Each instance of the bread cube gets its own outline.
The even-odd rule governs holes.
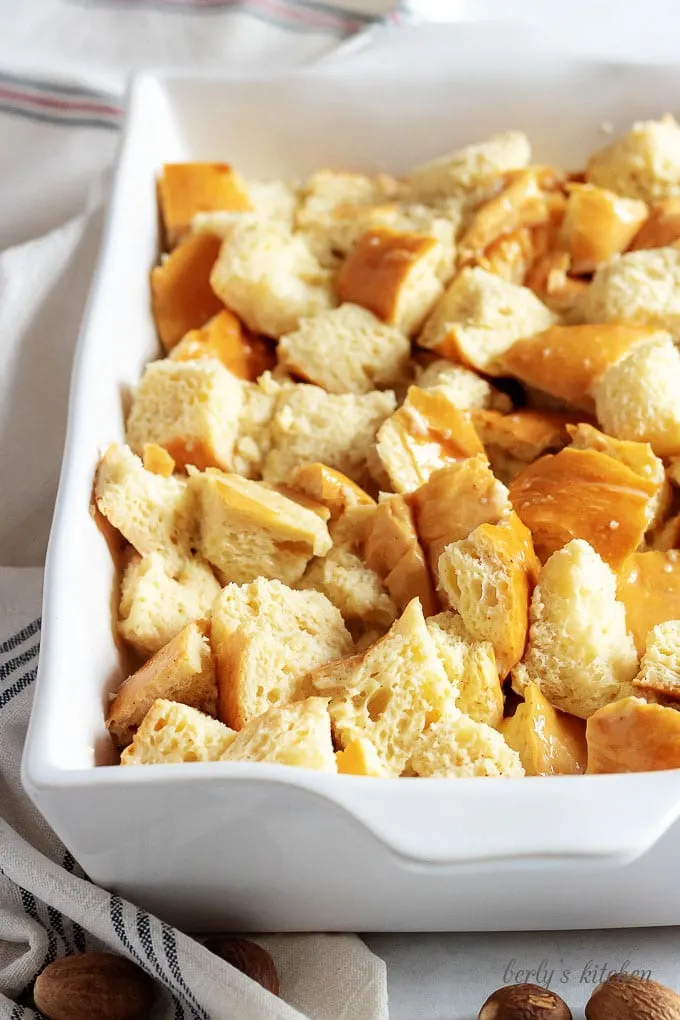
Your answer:
[[[507,745],[501,733],[486,724],[478,722],[461,713],[456,714],[436,722],[421,734],[416,743],[411,762],[414,773],[421,777],[457,779],[461,778],[488,777],[521,778],[524,774],[519,755]]]
[[[149,363],[133,395],[132,405],[126,424],[127,441],[134,452],[141,453],[146,443],[154,443],[165,448],[180,468],[192,465],[201,469],[212,466],[228,469],[231,465],[233,449],[243,397],[241,383],[217,360],[178,362],[166,360]]]
[[[294,216],[299,201],[297,192],[294,186],[280,180],[267,181],[249,180],[243,183],[251,208],[242,210],[217,210],[210,212],[197,212],[193,217],[191,225],[192,233],[209,233],[223,239],[229,235],[236,223],[247,220],[277,221],[292,230]]]
[[[448,544],[465,538],[482,523],[496,523],[512,509],[508,497],[508,488],[495,478],[485,455],[476,455],[434,473],[426,483],[413,493],[410,502],[414,510],[417,533],[427,554],[433,575],[437,576],[440,555]]]
[[[659,483],[632,470],[620,461],[594,450],[578,450],[570,447],[555,455],[546,455],[524,469],[510,484],[510,499],[518,515],[531,531],[538,556],[543,561],[573,538],[585,539],[613,569],[618,569],[629,555],[638,548],[648,527],[652,501],[656,499],[660,488]]]
[[[295,384],[291,382],[283,383],[274,379],[271,373],[266,372],[254,383],[246,381],[242,383],[242,403],[232,457],[234,472],[249,478],[257,479],[261,477],[265,460],[271,448],[271,424],[282,394],[293,391]]]
[[[497,363],[500,370],[528,385],[567,403],[590,410],[594,409],[592,394],[594,386],[608,368],[620,360],[635,347],[663,334],[653,327],[631,326],[615,323],[593,325],[555,326],[531,337],[518,340],[500,356]]]
[[[509,131],[494,136],[483,142],[469,146],[414,168],[408,176],[407,181],[413,193],[426,202],[452,196],[457,196],[487,188],[498,183],[506,172],[527,166],[529,162],[531,153],[529,141],[525,134],[517,131]]]
[[[500,411],[508,411],[511,407],[511,401],[506,395],[494,389],[488,381],[475,373],[446,359],[437,359],[432,361],[418,373],[415,382],[420,389],[426,390],[435,389],[444,391],[448,399],[460,410],[473,409],[488,409],[493,408]]]
[[[198,213],[208,213],[216,210],[238,212],[251,209],[251,203],[244,187],[238,176],[227,163],[192,163],[165,164],[158,182],[158,193],[161,213],[168,243],[172,248],[190,232],[193,217]]]
[[[398,608],[378,573],[363,561],[355,549],[344,543],[338,541],[324,557],[313,560],[303,578],[296,586],[301,589],[313,589],[321,592],[338,608],[347,624],[355,628],[359,625],[384,632],[398,616]]]
[[[336,752],[336,760],[338,773],[342,774],[359,775],[378,777],[386,777],[388,773],[382,764],[374,746],[367,738],[360,737],[353,741],[343,750]]]
[[[427,619],[427,626],[456,697],[456,708],[474,720],[498,728],[503,717],[504,705],[504,695],[500,680],[493,646],[487,641],[475,641],[467,631],[461,617],[451,612],[442,612]]]
[[[220,760],[231,761],[267,762],[335,773],[337,768],[331,736],[330,720],[325,699],[316,697],[311,697],[296,704],[273,707],[260,716],[249,721],[223,753]]]
[[[420,735],[434,722],[452,710],[455,698],[427,627],[418,600],[414,599],[386,635],[361,654],[312,670],[311,679],[318,693],[331,697],[329,708],[335,737],[343,749],[361,736],[371,740],[389,776],[399,776],[408,766]]]
[[[569,439],[567,428],[575,420],[574,415],[565,412],[528,408],[522,408],[509,414],[502,414],[496,411],[476,410],[472,412],[472,420],[485,449],[495,475],[507,485],[530,463],[545,453],[560,450],[566,445]]]
[[[570,184],[569,196],[561,232],[561,244],[570,255],[572,272],[578,275],[592,272],[617,254],[626,251],[642,225],[647,219],[648,211],[646,203],[637,199],[623,198],[611,191],[588,184]]]
[[[594,450],[615,459],[646,480],[657,487],[657,495],[650,498],[647,510],[647,519],[648,527],[654,527],[663,519],[670,503],[670,489],[663,463],[654,453],[649,444],[616,439],[601,432],[588,423],[580,423],[577,425],[567,424],[566,428],[571,440],[571,448],[579,450]]]
[[[649,443],[656,455],[663,457],[680,454],[680,353],[669,336],[634,347],[628,355],[607,369],[594,388],[594,393],[597,418],[604,431],[619,439]]]
[[[555,710],[534,683],[528,683],[524,692],[524,700],[517,708],[513,716],[503,720],[499,728],[507,744],[518,752],[526,776],[583,774],[586,770],[587,762],[586,728],[584,721]]]
[[[403,496],[397,495],[381,501],[366,521],[363,538],[363,553],[366,564],[381,578],[392,598],[402,612],[415,597],[419,599],[424,614],[427,618],[438,612],[440,608],[427,560],[417,534],[413,511]]]
[[[219,693],[217,714],[222,721],[239,731],[250,721],[270,709],[301,700],[314,693],[307,678],[310,671],[351,653],[352,641],[340,613],[323,594],[315,591],[294,591],[279,581],[260,578],[246,585],[229,584],[214,604],[212,620],[212,641],[216,658]]]
[[[189,483],[198,503],[199,528],[198,547],[201,553],[217,570],[224,583],[247,583],[260,577],[280,580],[287,584],[293,584],[301,577],[310,559],[316,555],[324,555],[331,548],[331,539],[326,525],[316,513],[259,482],[251,481],[234,474],[225,474],[213,469],[202,473],[192,472]]]
[[[680,197],[660,201],[652,205],[649,210],[649,216],[636,235],[629,247],[631,251],[672,246],[676,246],[680,238]]]
[[[121,753],[121,765],[162,764],[219,760],[236,737],[236,733],[218,721],[191,707],[162,698],[155,701],[147,712],[132,741]]]
[[[262,338],[247,334],[237,317],[227,309],[223,309],[200,329],[191,329],[170,352],[170,358],[177,361],[189,361],[206,359],[217,359],[234,375],[241,379],[254,381],[264,372],[273,368],[276,364],[276,355]]]
[[[612,259],[597,270],[583,300],[583,314],[588,323],[624,322],[630,326],[648,326],[667,330],[675,334],[680,330],[680,248],[667,247],[629,252]]]
[[[625,606],[617,598],[615,574],[589,544],[581,539],[575,539],[553,554],[542,569],[531,602],[528,647],[523,659],[513,670],[513,687],[522,693],[528,683],[534,682],[553,707],[585,720],[599,709],[622,696],[637,672],[638,658],[634,643],[627,629]]]
[[[408,336],[416,334],[444,289],[437,273],[442,257],[442,248],[438,241],[430,235],[379,229],[367,232],[356,244],[341,267],[336,283],[339,300],[363,306],[384,322],[392,325]]]
[[[368,393],[375,389],[396,386],[406,378],[411,349],[409,341],[403,333],[381,321],[368,310],[357,305],[344,304],[337,308],[302,321],[297,330],[282,337],[277,348],[279,363],[289,371],[333,393]]]
[[[490,642],[494,649],[500,676],[504,678],[522,657],[526,643],[529,620],[529,600],[538,576],[540,566],[534,552],[531,534],[514,513],[495,524],[481,524],[466,538],[446,545],[439,559],[437,576],[440,590],[449,606],[459,613],[469,634],[474,640]]]
[[[646,772],[680,768],[680,713],[676,709],[656,704],[649,704],[636,697],[627,697],[602,707],[588,719],[586,731],[588,751],[588,774]]]
[[[251,330],[276,338],[295,330],[302,318],[315,315],[335,304],[330,290],[328,273],[321,267],[301,236],[294,234],[281,222],[247,218],[238,222],[225,239],[211,274],[211,284],[215,292]]]
[[[649,634],[655,626],[671,620],[680,619],[680,551],[672,549],[668,551],[648,551],[634,553],[626,562],[617,575],[617,597],[625,606],[628,627],[634,638],[638,654],[644,655]]]
[[[468,367],[493,375],[503,374],[495,363],[518,339],[528,337],[547,329],[556,323],[556,316],[529,289],[510,283],[479,267],[470,267],[462,270],[455,278],[430,314],[418,339],[418,343]]]
[[[217,700],[217,687],[212,653],[207,635],[209,626],[203,621],[191,622],[140,668],[123,682],[110,705],[106,724],[113,739],[121,748],[130,743],[136,730],[155,701],[159,699],[181,703],[200,710],[209,715],[215,715]]]
[[[384,420],[394,411],[396,403],[394,393],[390,391],[369,393],[364,395],[344,394],[329,394],[321,388],[305,384],[301,384],[281,394],[270,430],[271,448],[264,462],[263,475],[265,480],[273,482],[285,481],[293,469],[303,462],[318,461],[341,472],[362,487],[370,486],[373,482],[368,468],[369,454],[375,442],[376,435]]]
[[[640,669],[632,684],[641,691],[640,696],[644,698],[648,691],[666,698],[676,700],[680,699],[680,620],[671,620],[654,626],[646,637],[646,648],[641,660]]]
[[[470,412],[458,409],[450,400],[446,391],[439,389],[423,390],[416,386],[411,386],[401,407],[383,423],[377,434],[377,455],[393,489],[398,492],[412,492],[426,482],[434,472],[452,463],[483,453],[484,448],[471,419]]]
[[[142,557],[134,556],[127,565],[122,576],[119,608],[118,631],[123,638],[143,656],[153,655],[169,642],[189,623],[207,616],[221,588],[208,564],[197,557],[187,558],[176,571],[169,570],[163,553],[154,552]]]
[[[290,487],[303,493],[327,507],[333,520],[337,520],[350,508],[361,506],[376,506],[373,498],[346,476],[320,462],[306,462],[294,468],[287,481]]]
[[[145,469],[140,459],[126,445],[112,444],[105,452],[98,465],[94,489],[96,505],[103,515],[142,556],[157,552],[161,554],[170,570],[178,570],[190,555],[195,523],[192,501],[185,480],[174,476],[166,477]]]
[[[533,227],[521,226],[496,238],[483,252],[474,259],[473,263],[509,282],[520,285],[527,283],[528,273],[538,258]]]
[[[628,133],[616,139],[599,151],[590,156],[586,169],[586,180],[621,195],[647,202],[680,196],[680,128],[672,116],[666,115],[660,119],[635,123]]]
[[[152,309],[159,336],[166,351],[170,351],[188,331],[201,327],[225,306],[210,286],[210,274],[219,254],[220,240],[208,235],[197,235],[187,239],[169,255],[163,258],[160,265],[153,268],[150,275],[151,285]]]

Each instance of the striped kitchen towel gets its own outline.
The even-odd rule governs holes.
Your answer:
[[[402,15],[390,0],[357,0],[348,6],[323,0],[36,0],[22,4],[0,0],[0,447],[0,967],[0,1020],[39,1017],[32,1007],[31,988],[36,975],[57,956],[104,948],[135,961],[154,978],[160,991],[154,1017],[193,1020],[385,1020],[387,1014],[386,967],[356,936],[269,936],[260,940],[275,958],[282,994],[278,1000],[182,933],[91,883],[22,791],[19,765],[31,706],[39,652],[42,570],[64,439],[71,358],[98,248],[102,206],[118,139],[127,74],[132,69],[150,65],[235,71],[283,70],[334,54],[339,46],[398,24]]]

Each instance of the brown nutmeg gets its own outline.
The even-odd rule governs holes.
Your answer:
[[[46,967],[36,980],[33,995],[36,1008],[50,1020],[147,1020],[154,998],[154,986],[147,974],[130,961],[109,953],[92,952],[58,959]]]
[[[495,991],[486,1001],[479,1012],[478,1020],[573,1020],[571,1011],[562,998],[553,992],[533,984],[524,983],[506,986]]]
[[[204,944],[207,949],[261,985],[268,991],[275,995],[279,996],[279,980],[273,960],[267,951],[255,943],[244,939],[219,936],[206,940]]]
[[[585,1009],[586,1020],[680,1020],[680,995],[669,988],[656,982],[629,975],[613,975],[595,989]]]

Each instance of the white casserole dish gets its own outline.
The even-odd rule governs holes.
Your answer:
[[[148,272],[157,257],[156,173],[163,162],[196,159],[229,159],[248,177],[296,176],[326,166],[400,172],[423,160],[508,127],[526,129],[535,145],[535,159],[578,167],[588,151],[602,143],[602,122],[619,126],[680,107],[680,80],[675,68],[582,61],[528,47],[508,54],[468,26],[460,37],[454,29],[437,29],[447,46],[428,51],[419,66],[399,67],[351,60],[275,80],[239,80],[143,73],[133,83],[104,244],[82,331],[73,378],[68,437],[47,563],[38,685],[23,765],[23,783],[36,805],[93,880],[188,930],[343,930],[358,931],[555,929],[680,924],[680,776],[676,772],[615,776],[534,778],[517,781],[386,780],[324,775],[273,765],[228,763],[107,768],[112,756],[103,718],[108,694],[121,680],[121,667],[112,634],[111,602],[114,570],[107,546],[88,512],[98,454],[112,441],[123,439],[122,393],[138,381],[145,363],[159,352],[149,308]]]

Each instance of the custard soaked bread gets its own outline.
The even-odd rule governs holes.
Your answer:
[[[398,170],[323,167],[298,180],[248,180],[226,162],[165,166],[158,185],[164,249],[151,276],[151,307],[161,347],[128,397],[118,442],[101,449],[93,493],[93,516],[120,534],[114,628],[142,663],[111,699],[106,724],[125,765],[202,762],[227,771],[238,761],[325,771],[333,783],[386,778],[511,778],[675,767],[680,698],[680,127],[669,115],[635,124],[576,167],[533,162],[528,137],[511,130]]]

